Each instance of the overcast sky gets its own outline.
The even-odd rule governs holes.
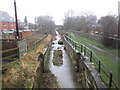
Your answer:
[[[55,21],[56,24],[62,24],[64,17],[64,13],[69,10],[72,10],[76,12],[88,12],[88,11],[93,13],[94,14],[99,18],[102,16],[104,16],[110,13],[110,14],[114,14],[117,15],[118,13],[118,1],[120,1],[120,0],[16,0],[17,5],[18,19],[21,19],[19,20],[24,21],[24,18],[26,15],[29,22],[34,22],[34,18],[37,16],[46,15],[52,16],[54,21]],[[9,13],[13,18],[14,16],[14,0],[0,0],[0,11],[4,11]]]

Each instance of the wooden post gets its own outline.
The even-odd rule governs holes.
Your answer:
[[[16,4],[16,0],[14,0],[14,4],[15,14],[16,26],[16,30],[17,38],[19,41],[19,32],[18,27],[17,14],[17,9]]]
[[[28,48],[28,44],[27,47],[27,54],[29,52]]]

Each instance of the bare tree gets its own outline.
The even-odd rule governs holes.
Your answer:
[[[23,21],[22,23],[19,19],[18,21],[18,29],[20,30],[24,29],[25,25]]]
[[[102,25],[104,36],[109,37],[113,37],[116,32],[115,32],[117,24],[117,18],[116,20],[115,16],[111,16],[110,15],[102,17],[101,17],[99,21],[97,22]]]
[[[28,23],[27,18],[25,15],[24,22],[24,23],[26,27]]]
[[[48,33],[53,32],[51,31],[55,29],[55,24],[53,20],[52,21],[52,17],[48,16],[40,16],[36,18],[36,22],[39,29],[43,31],[41,32],[47,32]]]
[[[73,11],[69,11],[65,13],[64,26],[65,29],[67,30],[71,29],[74,30],[72,29],[76,30],[80,30],[78,31],[82,30],[87,33],[91,30],[92,25],[94,25],[96,23],[97,19],[97,17],[95,15],[91,14],[89,14],[85,13],[84,15],[76,16]]]
[[[64,12],[65,17],[64,22],[64,28],[67,30],[75,28],[74,27],[74,11],[71,10],[67,11],[65,14]]]
[[[111,42],[111,39],[107,38],[109,37],[114,37],[114,35],[118,33],[116,31],[117,27],[116,29],[117,25],[117,20],[115,16],[111,15],[106,15],[108,16],[101,17],[98,22],[98,23],[102,25],[104,38],[103,40],[103,44],[107,46],[110,46],[114,44]]]

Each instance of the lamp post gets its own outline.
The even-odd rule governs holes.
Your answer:
[[[19,39],[19,33],[18,26],[17,15],[17,11],[16,4],[16,0],[14,0],[14,5],[15,15],[16,27],[16,31],[17,39]]]

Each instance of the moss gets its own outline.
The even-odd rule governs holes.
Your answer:
[[[32,84],[28,84],[27,86],[26,84],[26,88],[29,88],[29,90],[32,90],[33,86]]]

